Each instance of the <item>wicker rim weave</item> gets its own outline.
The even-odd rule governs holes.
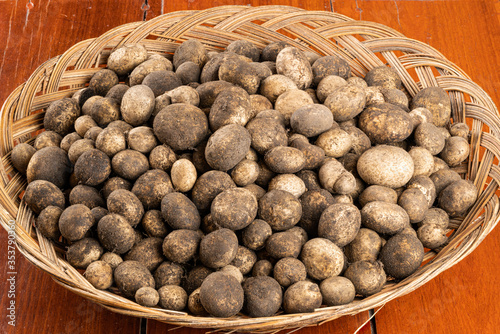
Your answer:
[[[16,220],[17,245],[21,253],[33,264],[51,275],[55,281],[66,288],[115,312],[162,321],[182,326],[258,332],[313,325],[378,307],[421,286],[471,253],[499,221],[499,201],[495,193],[500,185],[500,171],[493,158],[500,158],[500,120],[497,109],[488,94],[470,79],[464,72],[429,45],[405,37],[393,29],[373,22],[357,21],[336,13],[304,10],[285,6],[250,7],[246,6],[223,6],[200,11],[183,11],[166,14],[145,22],[134,22],[117,27],[98,37],[80,42],[62,54],[43,63],[24,84],[15,89],[5,102],[0,112],[1,135],[0,140],[0,205],[1,225],[8,230],[7,221]],[[452,117],[455,122],[468,122],[471,126],[471,148],[468,162],[456,169],[465,178],[472,180],[479,190],[479,198],[465,218],[452,220],[450,225],[455,229],[449,243],[439,253],[427,252],[424,261],[429,261],[412,275],[399,283],[388,282],[382,291],[370,297],[343,306],[321,308],[312,313],[283,315],[263,318],[250,318],[240,315],[227,319],[191,316],[186,313],[143,307],[130,300],[108,291],[97,290],[75,269],[64,260],[63,248],[42,236],[33,226],[34,215],[20,198],[26,186],[26,179],[13,169],[9,153],[18,142],[33,142],[35,132],[43,128],[43,109],[55,100],[70,96],[85,85],[101,65],[105,64],[111,50],[127,43],[141,43],[152,53],[173,53],[181,42],[191,38],[199,39],[210,50],[220,50],[234,40],[245,39],[262,48],[272,41],[284,41],[303,50],[315,51],[322,55],[339,55],[348,61],[354,75],[364,76],[370,68],[387,64],[398,72],[406,89],[413,96],[424,87],[439,86],[448,91],[452,102]]]

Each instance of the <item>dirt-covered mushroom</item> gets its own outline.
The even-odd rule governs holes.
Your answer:
[[[421,90],[413,97],[411,105],[411,109],[420,108],[420,107],[428,109],[432,112],[432,123],[437,126],[443,126],[447,125],[450,121],[451,111],[451,103],[450,98],[446,92],[442,88],[438,87],[429,87]]]
[[[367,82],[368,86],[380,86],[387,89],[402,89],[402,84],[401,80],[399,76],[395,70],[389,67],[385,66],[380,66],[372,69],[367,73],[364,79]]]
[[[205,157],[208,163],[212,168],[223,171],[227,171],[237,165],[244,158],[250,147],[251,143],[251,137],[248,131],[240,125],[234,124],[229,124],[218,129],[209,139],[205,151]]]
[[[80,115],[80,107],[78,103],[74,99],[68,98],[63,98],[63,99],[52,102],[46,110],[43,123],[46,130],[53,131],[63,136],[73,131],[74,131],[74,123]]]
[[[58,147],[51,146],[42,149],[34,153],[29,161],[26,172],[28,183],[30,183],[36,180],[45,180],[50,182],[59,188],[64,188],[69,180],[70,175],[72,171],[72,166],[67,154],[64,150]]]
[[[303,52],[296,48],[292,47],[287,47],[279,52],[276,58],[276,68],[278,74],[284,75],[292,80],[296,84],[299,89],[305,89],[309,87],[313,80],[313,72],[310,64]]]
[[[404,149],[394,146],[380,145],[372,148],[364,152],[359,159],[357,165],[357,169],[360,176],[366,183],[380,185],[392,188],[397,188],[406,185],[413,175],[414,171],[414,164],[410,155]]]
[[[413,124],[409,114],[397,106],[387,103],[381,103],[377,104],[371,105],[361,113],[358,122],[359,128],[365,132],[373,143],[380,144],[395,143],[400,142],[409,137],[413,130]]]
[[[148,55],[145,47],[139,44],[132,44],[128,45],[124,45],[119,48],[112,51],[107,61],[108,68],[113,71],[120,75],[124,75],[130,72],[138,65],[143,62],[147,60]]]
[[[159,113],[155,118],[153,126],[155,134],[160,141],[175,150],[180,150],[191,149],[195,147],[207,136],[208,130],[208,121],[206,115],[198,108],[192,105],[184,104],[181,103],[168,106]]]
[[[259,215],[264,220],[275,230],[280,231],[289,229],[298,223],[302,214],[302,207],[298,199],[290,193],[282,190],[272,190],[262,197],[259,203]]]

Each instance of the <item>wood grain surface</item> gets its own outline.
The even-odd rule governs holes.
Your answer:
[[[428,43],[443,53],[447,58],[461,67],[469,76],[489,93],[496,104],[500,106],[500,55],[497,47],[500,43],[500,3],[496,0],[383,1],[341,0],[232,0],[75,0],[17,1],[0,1],[0,103],[43,62],[61,53],[72,45],[87,38],[96,37],[108,30],[123,23],[148,19],[173,11],[191,9],[203,9],[215,6],[234,4],[255,6],[277,4],[294,6],[311,10],[332,10],[356,19],[375,21],[389,26],[412,38]],[[458,333],[497,333],[500,326],[500,304],[497,299],[500,282],[500,229],[496,228],[469,257],[413,293],[388,303],[377,313],[373,322],[362,327],[358,333]],[[0,279],[1,303],[0,333],[165,333],[168,329],[177,334],[200,333],[208,331],[174,327],[155,321],[146,321],[112,313],[64,289],[52,281],[49,276],[32,266],[17,251],[15,261],[16,327],[9,326],[7,315],[10,270],[7,264],[7,235],[3,229],[0,233]],[[353,317],[344,317],[319,326],[302,329],[294,333],[354,333],[369,317],[366,312]]]

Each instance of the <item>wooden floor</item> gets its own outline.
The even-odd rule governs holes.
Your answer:
[[[377,1],[373,0],[235,0],[151,0],[144,2],[140,0],[26,0],[22,1],[2,0],[0,4],[0,103],[4,101],[10,92],[29,77],[30,73],[46,60],[61,53],[78,41],[97,36],[120,24],[152,18],[161,14],[179,10],[198,9],[230,4],[259,6],[275,4],[290,5],[312,10],[334,11],[357,19],[375,21],[389,26],[410,37],[430,44],[459,66],[490,94],[496,104],[500,106],[500,2],[496,0]],[[491,334],[500,332],[500,228],[496,228],[469,257],[413,293],[385,305],[358,333],[398,333],[467,334],[476,333]],[[173,327],[154,321],[150,321],[114,314],[63,289],[41,271],[33,267],[17,252],[15,260],[15,271],[7,268],[7,235],[3,229],[0,233],[0,282],[1,302],[0,333],[164,333]],[[346,317],[315,327],[299,330],[296,334],[315,333],[353,333],[370,318],[366,312],[353,317]],[[8,326],[7,314],[10,271],[15,272],[16,327]],[[178,334],[206,332],[184,328],[171,331]]]

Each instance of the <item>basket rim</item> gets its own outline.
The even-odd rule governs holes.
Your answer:
[[[310,325],[371,309],[412,291],[452,266],[471,253],[500,220],[500,204],[494,193],[500,183],[500,169],[493,162],[493,156],[500,157],[500,119],[497,108],[487,93],[460,69],[433,48],[421,42],[407,38],[395,30],[378,23],[355,20],[336,13],[306,10],[289,6],[221,6],[203,10],[196,10],[167,13],[144,22],[132,22],[111,29],[100,36],[79,42],[65,52],[42,63],[25,82],[16,88],[4,102],[0,111],[0,122],[4,130],[0,140],[0,157],[8,157],[14,143],[12,123],[23,119],[14,117],[23,112],[22,107],[44,106],[48,100],[76,91],[83,81],[81,77],[68,79],[64,75],[70,63],[87,75],[96,71],[109,50],[128,43],[145,42],[149,52],[156,52],[162,42],[171,47],[188,36],[211,29],[199,28],[204,23],[210,24],[219,20],[212,30],[220,29],[220,38],[230,40],[236,33],[240,37],[261,40],[255,36],[246,35],[256,19],[263,20],[272,17],[259,27],[267,35],[276,37],[272,30],[282,29],[296,35],[305,32],[320,52],[326,51],[336,54],[348,51],[352,56],[357,54],[367,67],[375,67],[377,60],[371,55],[379,52],[402,77],[403,84],[411,94],[426,86],[438,85],[447,90],[456,104],[451,107],[459,112],[453,114],[454,118],[473,117],[471,144],[477,146],[471,153],[465,172],[478,186],[481,196],[457,230],[458,237],[436,255],[426,257],[431,261],[409,277],[397,283],[389,283],[380,293],[344,306],[321,308],[312,313],[298,314],[284,314],[263,318],[220,318],[192,316],[185,313],[143,307],[130,300],[107,291],[97,290],[87,282],[79,272],[57,255],[53,245],[35,229],[36,239],[32,236],[32,214],[22,200],[18,208],[15,201],[26,184],[18,172],[11,178],[12,170],[0,164],[0,214],[2,227],[8,231],[7,221],[16,219],[18,249],[31,263],[49,274],[58,284],[115,312],[154,319],[184,326],[255,331]],[[350,25],[355,33],[366,32],[366,39],[358,45],[348,35]],[[344,43],[345,51],[321,39],[328,40],[329,36]],[[201,41],[211,47],[223,42],[208,34],[210,39]],[[292,43],[303,49],[311,49],[303,39],[297,38]],[[420,80],[413,83],[407,69],[415,69]],[[429,66],[438,66],[440,76],[432,76]],[[58,94],[61,83],[69,83],[71,88]],[[159,42],[145,37],[160,33]],[[479,147],[485,148],[487,152],[480,161]],[[402,57],[395,56],[394,50],[404,52]],[[489,126],[489,132],[482,132],[484,124]],[[470,102],[463,98],[464,93],[471,96]],[[356,71],[362,71],[363,67],[356,63]],[[42,98],[34,97],[42,89]],[[303,20],[313,27],[305,27]],[[34,121],[37,116],[29,115]]]

